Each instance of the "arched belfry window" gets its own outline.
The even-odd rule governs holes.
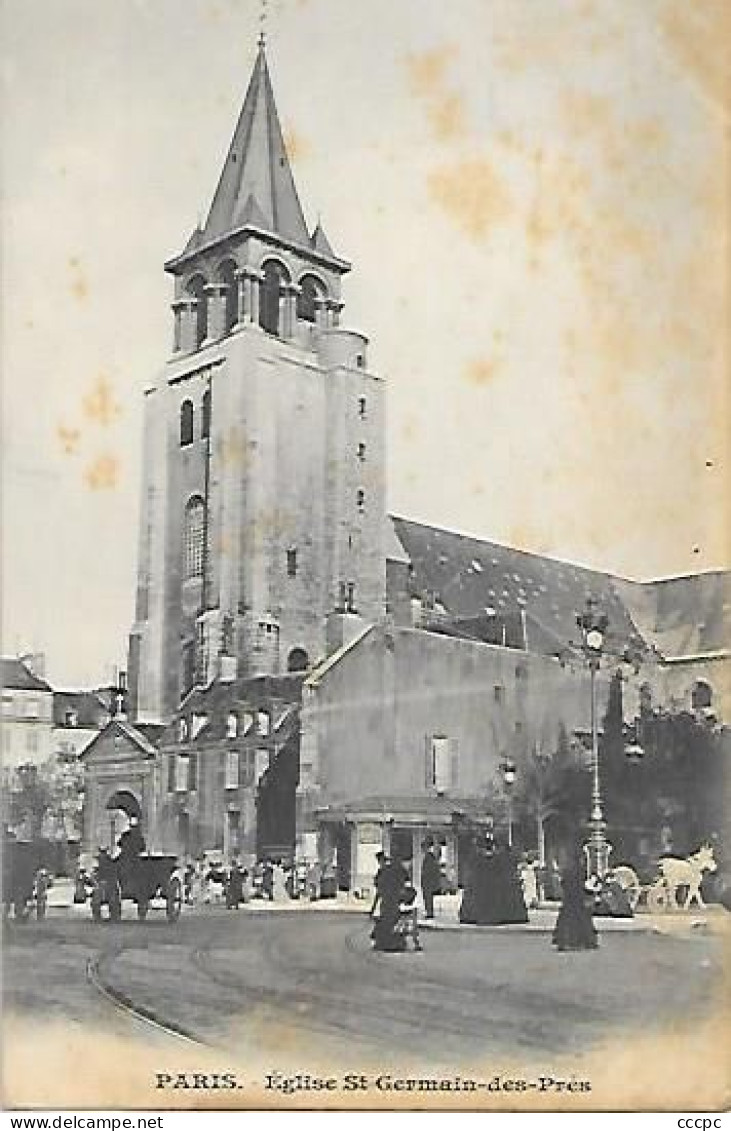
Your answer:
[[[317,299],[323,297],[325,293],[323,286],[318,279],[311,275],[305,275],[300,280],[300,291],[297,298],[297,319],[313,323],[316,321],[316,307]]]
[[[201,439],[206,439],[210,436],[211,414],[211,394],[210,389],[206,389],[203,395],[201,405]]]
[[[225,289],[223,297],[224,305],[224,332],[229,333],[238,322],[238,284],[236,276],[237,267],[233,260],[225,260],[220,266],[218,274],[219,281]]]
[[[283,266],[275,261],[268,261],[263,268],[263,280],[261,284],[259,321],[262,328],[268,333],[278,335],[280,331],[280,311],[284,285],[289,282],[289,278]]]
[[[186,446],[192,443],[194,438],[194,407],[191,400],[186,399],[182,404],[180,410],[180,446]]]
[[[198,495],[191,497],[186,506],[185,515],[184,544],[185,548],[185,580],[201,578],[203,574],[204,556],[204,500]]]
[[[196,300],[196,345],[200,346],[207,336],[208,328],[208,304],[205,292],[206,280],[202,275],[195,275],[189,281],[186,288],[187,293]]]

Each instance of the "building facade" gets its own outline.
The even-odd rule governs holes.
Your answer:
[[[24,657],[19,659],[3,658],[0,662],[0,683],[2,687],[2,756],[4,772],[11,772],[20,766],[29,765],[41,766],[50,760],[54,752],[53,739],[54,722],[53,715],[53,690],[42,676],[42,664],[39,657]]]

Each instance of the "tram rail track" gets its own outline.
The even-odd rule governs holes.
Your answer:
[[[86,958],[86,981],[118,1011],[139,1023],[168,1036],[198,1047],[204,1046],[210,1043],[187,1028],[170,1019],[164,1018],[156,1011],[136,1000],[124,990],[113,984],[102,970],[102,965],[120,957],[126,951],[132,948],[117,947]]]

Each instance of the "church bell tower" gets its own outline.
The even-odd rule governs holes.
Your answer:
[[[129,674],[132,717],[141,722],[167,721],[193,686],[244,676],[306,670],[328,653],[328,619],[337,612],[375,621],[383,615],[385,603],[384,393],[382,380],[368,370],[367,338],[343,325],[341,283],[351,265],[335,253],[320,223],[308,230],[285,147],[262,42],[206,222],[194,230],[183,251],[164,265],[174,281],[172,354],[157,380],[145,392],[143,472],[135,621],[130,636]]]

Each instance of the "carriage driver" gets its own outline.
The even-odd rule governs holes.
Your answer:
[[[129,826],[120,836],[118,840],[119,856],[120,862],[124,864],[140,856],[146,849],[146,843],[139,825],[139,818],[131,815]]]

